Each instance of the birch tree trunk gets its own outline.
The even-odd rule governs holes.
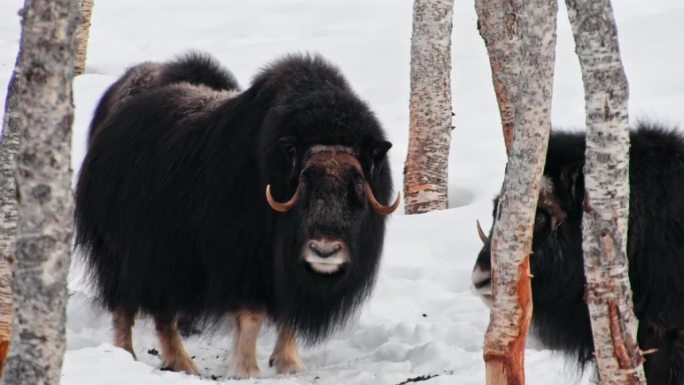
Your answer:
[[[73,115],[71,84],[74,68],[74,34],[78,19],[78,0],[26,0],[23,12],[20,50],[14,75],[18,82],[15,91],[20,146],[17,161],[16,181],[18,204],[17,236],[13,286],[15,307],[10,348],[2,380],[4,384],[58,384],[65,345],[66,278],[70,260],[72,229],[72,206],[70,156],[71,126]]]
[[[550,119],[555,52],[557,4],[555,0],[529,0],[521,3],[515,15],[519,23],[520,54],[514,55],[520,57],[518,83],[519,96],[515,104],[511,146],[491,244],[493,304],[484,344],[484,357],[486,364],[486,381],[488,385],[502,384],[515,385],[524,385],[524,348],[532,311],[532,305],[529,260],[534,220],[541,185],[550,128]]]
[[[451,40],[453,0],[414,0],[413,17],[413,28],[411,50],[411,76],[409,144],[404,173],[405,213],[410,214],[427,212],[448,207],[448,157],[452,126],[452,116],[450,80],[451,64]]]
[[[522,0],[475,0],[475,5],[478,16],[478,30],[485,43],[490,63],[493,83],[501,119],[506,150],[507,154],[510,154],[511,140],[511,132],[513,125],[515,105],[518,95],[518,83],[520,71],[520,50],[519,29],[517,16],[522,5]]]
[[[2,130],[2,141],[0,145],[0,377],[8,351],[11,329],[13,301],[12,296],[12,271],[15,252],[17,212],[16,189],[14,174],[16,169],[16,157],[19,145],[18,130],[17,93],[16,91],[19,87],[17,78],[14,74],[10,80],[6,99]]]
[[[75,75],[82,75],[85,71],[89,33],[91,23],[92,9],[94,0],[80,0],[81,15],[79,24],[76,33],[76,47],[75,70]]]
[[[626,254],[627,230],[629,206],[629,177],[628,84],[621,62],[612,7],[609,0],[566,0],[584,83],[587,132],[584,177],[586,189],[582,223],[585,273],[587,281],[587,301],[591,320],[595,350],[601,384],[646,384],[642,364],[643,358],[634,337],[637,329],[637,321],[632,310],[632,295],[628,273],[628,262]]]

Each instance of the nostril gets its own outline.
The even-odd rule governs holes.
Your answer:
[[[312,242],[309,244],[309,248],[317,255],[318,255],[322,252],[316,243]]]
[[[309,245],[310,250],[314,252],[318,257],[325,258],[329,257],[336,254],[342,249],[342,245],[338,242],[318,241],[312,241]]]

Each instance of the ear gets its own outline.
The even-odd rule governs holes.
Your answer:
[[[380,140],[374,142],[370,147],[370,159],[369,174],[369,178],[373,178],[379,166],[385,157],[388,151],[392,146],[391,142],[384,140]]]
[[[392,146],[390,142],[385,140],[381,140],[374,143],[371,154],[374,162],[378,162],[382,160],[385,156],[388,151]]]

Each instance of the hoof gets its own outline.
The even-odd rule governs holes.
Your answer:
[[[252,365],[240,365],[236,366],[231,369],[231,378],[238,379],[260,378],[260,370],[256,364]]]
[[[161,370],[165,371],[184,372],[191,375],[199,375],[199,370],[191,359],[189,358],[183,360],[165,361],[162,365]]]
[[[279,356],[274,354],[270,357],[269,362],[269,366],[275,368],[277,374],[292,374],[303,371],[305,369],[302,362],[298,356],[291,357]]]

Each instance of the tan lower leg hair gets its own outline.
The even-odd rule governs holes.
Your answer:
[[[304,367],[299,355],[297,348],[295,334],[294,330],[289,326],[280,325],[278,328],[278,337],[276,345],[269,361],[270,366],[275,367],[277,374],[287,374],[302,371]]]
[[[135,320],[135,313],[126,311],[120,308],[113,311],[112,318],[113,333],[114,345],[117,347],[122,348],[130,353],[134,359],[137,359],[132,344],[132,330]]]
[[[176,317],[167,317],[155,316],[155,328],[159,340],[162,359],[164,368],[174,371],[183,371],[189,374],[199,374],[198,369],[186,352],[183,346],[181,337],[178,331],[177,326]]]
[[[236,331],[231,367],[232,375],[239,378],[245,378],[258,377],[260,373],[256,360],[256,340],[264,318],[266,313],[262,310],[251,310],[243,309],[235,313],[236,323]]]

